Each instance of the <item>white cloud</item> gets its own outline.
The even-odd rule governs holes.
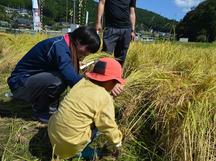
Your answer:
[[[196,6],[201,2],[204,0],[175,0],[175,3],[178,7],[182,8],[183,12],[187,12],[192,8],[190,7],[195,7]]]

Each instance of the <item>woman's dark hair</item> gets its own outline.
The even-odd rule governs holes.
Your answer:
[[[78,43],[82,44],[80,45],[85,45],[87,46],[87,50],[92,53],[94,53],[98,51],[100,47],[101,41],[99,35],[97,33],[95,28],[93,27],[82,26],[76,29],[72,32],[69,33],[69,36],[73,43],[74,41],[75,45]]]

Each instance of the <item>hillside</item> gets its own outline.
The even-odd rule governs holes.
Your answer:
[[[72,11],[70,10],[72,7],[72,1],[66,0],[44,0],[43,3],[43,15],[44,15],[43,19],[44,25],[52,25],[56,22],[65,21],[70,21],[71,19]],[[176,21],[170,20],[166,18],[154,13],[143,9],[137,8],[137,30],[148,30],[152,29],[157,31],[166,32],[170,32],[174,25],[178,24],[177,23]],[[95,1],[91,0],[85,0],[84,3],[80,13],[79,12],[78,5],[77,8],[76,22],[81,21],[79,22],[84,23],[85,12],[81,12],[86,9],[89,13],[89,21],[90,25],[95,23],[95,18],[97,10],[97,4]],[[15,0],[17,1],[11,0],[6,1],[4,0],[0,0],[0,5],[6,6],[14,8],[26,8],[31,11],[31,1],[29,0]],[[0,18],[3,17],[5,16],[0,16]],[[80,14],[81,16],[78,15]]]
[[[193,10],[187,13],[185,17],[183,19],[177,26],[176,30],[177,36],[178,38],[183,37],[188,37],[190,41],[197,41],[208,42],[212,42],[216,40],[216,18],[215,20],[216,14],[216,1],[214,0],[206,0],[201,3]]]

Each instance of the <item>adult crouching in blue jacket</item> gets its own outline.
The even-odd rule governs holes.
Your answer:
[[[98,51],[100,46],[100,39],[95,29],[91,27],[83,27],[76,28],[74,31],[64,35],[44,40],[35,45],[18,63],[8,79],[8,84],[13,94],[13,98],[17,99],[21,99],[28,102],[32,103],[33,113],[33,118],[43,122],[48,122],[49,117],[56,108],[56,103],[60,96],[67,86],[71,87],[77,83],[82,77],[79,73],[79,61],[90,53],[94,53]],[[55,104],[55,108],[51,108],[53,104]]]

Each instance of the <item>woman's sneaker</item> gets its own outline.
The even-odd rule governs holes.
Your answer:
[[[54,102],[49,106],[49,114],[51,115],[55,113],[58,109],[59,101],[58,100]]]
[[[32,116],[33,120],[35,120],[39,121],[43,123],[46,123],[47,124],[51,115],[48,113],[39,113],[37,110],[33,108]]]

